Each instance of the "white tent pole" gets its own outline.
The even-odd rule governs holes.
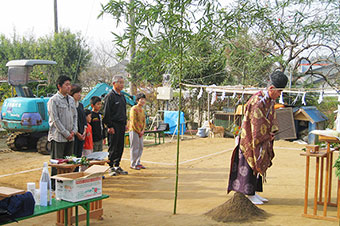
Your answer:
[[[210,95],[208,91],[207,106],[208,104],[208,122],[210,122]]]

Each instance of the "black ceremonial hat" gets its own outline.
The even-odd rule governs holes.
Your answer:
[[[285,88],[286,84],[287,86],[288,79],[287,77],[283,72],[279,71],[274,71],[270,76],[270,80],[272,84],[275,88]]]

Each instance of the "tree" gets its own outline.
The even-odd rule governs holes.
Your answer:
[[[23,37],[18,36],[15,34],[11,40],[2,35],[0,37],[0,73],[3,77],[7,77],[8,68],[5,66],[8,61],[22,59],[39,59],[52,60],[57,62],[57,66],[35,66],[34,69],[31,73],[31,79],[46,80],[53,84],[58,76],[63,74],[71,77],[74,82],[78,82],[78,77],[82,70],[86,68],[92,56],[89,49],[80,34],[73,34],[68,30],[64,30],[57,34],[40,38],[37,41],[33,36]]]
[[[113,75],[114,75],[111,69],[116,64],[118,60],[112,47],[111,43],[107,43],[101,42],[99,46],[92,50],[92,58],[87,68],[81,72],[79,79],[82,83],[88,86],[94,86],[99,82],[103,82],[111,85]]]
[[[80,34],[74,34],[67,30],[63,30],[56,34],[50,37],[41,38],[38,40],[39,52],[39,57],[43,59],[53,60],[57,62],[57,66],[50,69],[53,76],[49,79],[49,83],[53,83],[59,75],[66,75],[70,77],[73,82],[79,82],[78,76],[88,65],[92,56],[89,48]]]
[[[217,38],[222,36],[223,32],[213,26],[216,13],[220,6],[218,2],[214,0],[209,1],[205,0],[175,1],[156,0],[147,2],[138,0],[130,2],[110,0],[106,5],[102,5],[101,17],[106,13],[112,15],[117,22],[117,25],[125,22],[126,28],[123,34],[114,33],[115,42],[118,47],[118,55],[123,58],[127,55],[132,40],[138,40],[137,45],[136,59],[129,65],[129,70],[136,73],[143,78],[136,78],[136,81],[143,79],[150,81],[161,81],[160,75],[164,72],[177,76],[179,71],[179,59],[182,54],[190,53],[189,49],[190,41],[195,34],[199,34],[202,40],[207,39],[218,44]],[[135,23],[133,27],[128,24],[129,12],[134,12]],[[189,55],[186,62],[192,63]],[[146,79],[145,76],[151,76]],[[214,41],[211,37],[215,37]]]
[[[227,69],[229,76],[229,81],[225,79],[224,84],[226,85],[230,84],[228,82],[246,85],[250,85],[261,86],[267,82],[264,75],[269,74],[277,58],[270,55],[268,53],[273,47],[266,43],[261,42],[261,40],[255,40],[249,35],[247,31],[243,32],[239,31],[234,38],[230,38],[227,43],[226,47]]]
[[[11,40],[7,38],[3,35],[0,35],[0,77],[7,77],[7,70],[6,63],[11,60],[18,59],[34,59],[36,54],[37,54],[37,47],[36,42],[33,36],[32,35],[28,35],[24,37],[21,37],[15,34],[14,34]]]
[[[332,63],[335,68],[339,68],[339,65],[334,61],[339,55],[339,1],[331,0],[326,1],[318,0],[292,0],[270,1],[262,1],[245,0],[243,1],[238,1],[236,5],[231,6],[231,10],[224,12],[222,17],[227,19],[241,29],[245,28],[249,29],[249,33],[254,39],[261,40],[275,48],[268,49],[267,53],[276,59],[277,68],[284,71],[290,68],[294,73],[293,82],[305,74],[310,74],[314,73],[311,66],[304,74],[296,72],[302,60],[306,60],[312,64],[322,61],[327,61]],[[326,59],[321,59],[314,56],[327,55]],[[318,60],[312,60],[313,58]]]

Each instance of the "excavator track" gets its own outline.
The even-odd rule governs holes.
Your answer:
[[[47,138],[47,135],[45,136],[40,137],[38,141],[36,146],[37,150],[40,154],[47,155],[49,155],[51,151],[51,145]]]
[[[16,151],[28,149],[27,147],[23,146],[19,146],[17,142],[20,137],[25,135],[25,133],[21,132],[15,132],[11,134],[10,134],[6,141],[7,145],[11,150]]]

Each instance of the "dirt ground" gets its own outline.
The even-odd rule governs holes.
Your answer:
[[[177,214],[173,215],[174,207],[174,195],[176,172],[176,142],[166,143],[158,146],[146,147],[141,160],[147,169],[138,171],[129,169],[129,150],[125,149],[121,166],[129,171],[129,175],[112,177],[107,175],[103,182],[103,192],[111,197],[103,201],[104,211],[104,220],[92,220],[90,225],[160,225],[164,226],[177,225],[181,226],[194,225],[227,225],[212,220],[203,214],[227,201],[234,193],[226,194],[226,189],[231,155],[235,140],[226,138],[197,138],[195,139],[186,139],[180,143],[180,157],[179,180],[177,207]],[[305,168],[305,158],[300,156],[302,145],[286,141],[276,141],[275,146],[276,155],[272,167],[268,170],[267,181],[264,185],[264,191],[262,196],[268,198],[269,202],[259,207],[269,213],[270,217],[261,221],[251,221],[242,225],[338,225],[338,222],[312,219],[302,217],[304,200]],[[25,189],[27,182],[39,182],[43,162],[49,160],[49,156],[44,156],[34,152],[0,152],[0,186],[7,186]],[[13,225],[55,225],[56,213],[46,215],[12,224]],[[309,195],[309,213],[312,212],[314,177],[314,160],[311,164],[311,183]],[[335,216],[336,211],[335,207],[328,207],[328,215]],[[4,138],[0,142],[0,151],[4,144]],[[335,201],[335,187],[333,186],[332,194]],[[322,215],[322,206],[319,206],[319,214]],[[228,225],[241,225],[237,222]],[[337,181],[333,176],[333,184]],[[84,221],[79,225],[85,225]],[[336,158],[339,153],[335,153]]]

